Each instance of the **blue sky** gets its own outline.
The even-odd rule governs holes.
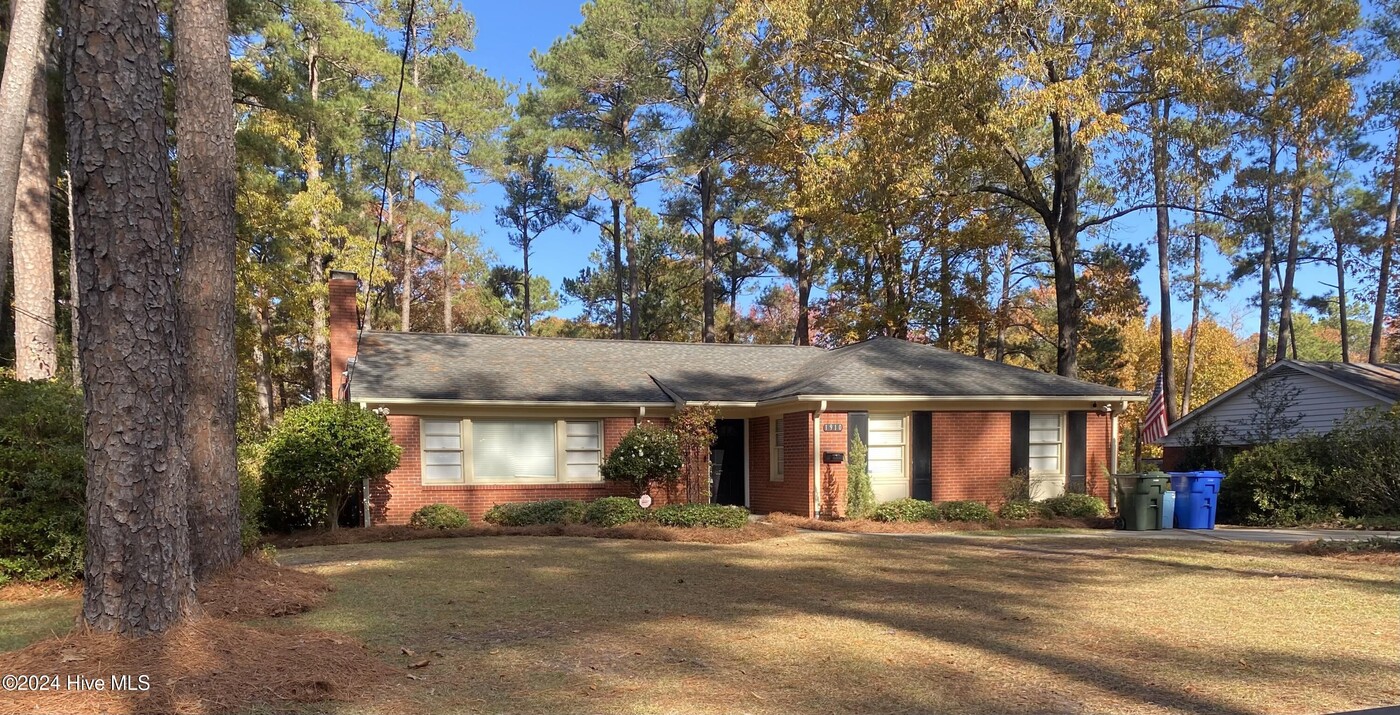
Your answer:
[[[477,18],[476,49],[467,58],[496,78],[521,87],[533,81],[534,71],[530,58],[532,50],[546,50],[555,39],[566,34],[580,18],[579,0],[516,0],[512,2],[476,2],[465,0],[465,9]],[[532,272],[547,277],[557,290],[563,278],[576,275],[598,244],[598,230],[588,225],[576,233],[556,229],[543,234],[532,257]],[[519,253],[507,242],[506,231],[495,224],[494,210],[502,201],[502,192],[497,185],[485,185],[472,197],[481,210],[458,219],[457,227],[478,234],[484,247],[494,252],[498,262],[520,265]],[[1257,310],[1249,306],[1250,297],[1258,291],[1257,282],[1246,280],[1232,289],[1225,299],[1207,306],[1221,323],[1245,336],[1257,329]],[[1147,246],[1155,257],[1153,212],[1143,211],[1116,221],[1104,234],[1114,240]],[[1303,266],[1298,272],[1298,295],[1305,297],[1332,292],[1336,272],[1329,265]],[[1141,277],[1150,312],[1157,313],[1157,267],[1154,261],[1144,268]],[[1220,278],[1230,269],[1226,260],[1216,254],[1207,258],[1207,273]],[[1189,305],[1177,301],[1172,310],[1179,326],[1189,317]],[[580,313],[579,305],[565,303],[558,313],[569,318]],[[648,191],[650,197],[660,196],[658,191]],[[1176,222],[1185,217],[1174,216]]]

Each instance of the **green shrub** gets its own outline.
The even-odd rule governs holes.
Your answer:
[[[1339,508],[1329,488],[1326,467],[1325,439],[1301,438],[1259,445],[1235,457],[1221,486],[1218,505],[1218,519],[1223,522],[1263,526],[1285,526],[1333,520],[1339,517]]]
[[[675,527],[712,527],[737,529],[747,525],[749,518],[749,511],[742,507],[708,504],[674,504],[661,507],[652,512],[651,518],[660,525]]]
[[[1106,502],[1098,497],[1085,494],[1066,494],[1048,499],[1041,502],[1042,507],[1050,516],[1072,518],[1083,518],[1106,517],[1109,512]]]
[[[260,479],[264,449],[261,443],[239,444],[238,451],[239,504],[241,522],[240,537],[244,553],[251,552],[256,546],[264,530],[262,487]]]
[[[989,522],[993,519],[994,515],[990,507],[983,503],[974,501],[950,501],[939,504],[937,508],[940,515],[944,520],[962,522]]]
[[[503,526],[524,526],[550,524],[573,524],[582,522],[588,506],[585,502],[574,500],[547,500],[543,501],[506,503],[493,506],[484,516],[484,520],[490,523]]]
[[[1329,454],[1330,473],[1327,488],[1328,501],[1344,506],[1353,516],[1400,516],[1400,411],[1389,411],[1373,408],[1355,413],[1338,423],[1334,429],[1323,441]]]
[[[868,471],[867,447],[857,435],[850,448],[846,490],[846,517],[852,519],[865,519],[870,517],[876,506],[875,498]]]
[[[903,498],[881,503],[875,509],[872,516],[875,521],[888,522],[901,522],[936,521],[941,517],[938,507],[931,502],[909,498]]]
[[[411,527],[423,529],[457,529],[469,526],[470,520],[466,513],[455,507],[442,503],[436,503],[423,506],[411,515],[409,523]]]
[[[0,583],[16,580],[72,579],[82,573],[85,532],[85,459],[83,439],[83,408],[81,396],[69,384],[57,381],[23,382],[0,377]]]
[[[1002,504],[997,513],[998,517],[1009,520],[1022,520],[1043,517],[1045,512],[1041,505],[1028,499],[1015,499]]]
[[[632,499],[627,497],[605,497],[589,503],[584,514],[584,522],[596,526],[611,527],[642,520],[646,517],[646,511]]]
[[[629,431],[609,454],[600,471],[604,479],[627,484],[635,496],[642,496],[653,483],[674,484],[680,473],[683,461],[678,436],[671,431],[651,425],[640,425]]]
[[[335,529],[341,508],[363,480],[381,478],[399,464],[400,448],[393,443],[388,426],[383,417],[352,403],[321,401],[290,409],[270,431],[262,467],[262,484],[265,510],[271,525],[280,528],[297,528],[319,523]]]

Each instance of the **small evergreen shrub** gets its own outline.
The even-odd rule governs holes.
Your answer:
[[[931,502],[909,498],[903,498],[881,503],[875,509],[872,516],[875,521],[886,522],[900,522],[937,521],[941,517],[938,507]]]
[[[583,501],[558,499],[541,501],[508,503],[495,505],[484,516],[484,520],[489,523],[504,526],[523,526],[553,524],[575,524],[583,521],[588,505]]]
[[[261,537],[264,527],[262,488],[260,477],[262,461],[264,452],[261,444],[257,443],[239,444],[238,451],[239,504],[241,522],[240,531],[240,538],[245,554],[253,551]]]
[[[846,498],[846,517],[852,519],[869,519],[876,506],[875,498],[868,471],[868,448],[857,435],[851,446],[847,473]]]
[[[747,524],[749,519],[749,511],[742,507],[708,504],[674,504],[658,508],[652,514],[652,520],[663,526],[678,527],[710,527],[736,529],[741,528]]]
[[[949,501],[938,505],[938,512],[944,520],[962,522],[989,522],[993,519],[994,515],[990,507],[983,503],[974,501]]]
[[[675,433],[659,427],[644,424],[631,429],[610,453],[601,468],[601,473],[604,479],[628,485],[634,496],[642,496],[652,483],[674,484],[679,477],[683,461],[679,439]]]
[[[289,409],[270,432],[262,465],[263,504],[273,527],[286,529],[321,524],[335,530],[341,508],[363,480],[381,478],[397,466],[401,450],[392,440],[385,418],[353,403],[321,401]]]
[[[1060,496],[1044,500],[1041,504],[1042,508],[1051,516],[1072,518],[1082,518],[1105,517],[1109,512],[1108,507],[1104,500],[1091,495],[1081,494],[1065,494]]]
[[[605,497],[589,503],[584,513],[584,522],[591,525],[606,527],[613,527],[645,519],[647,515],[645,510],[637,504],[635,500],[627,497]]]
[[[469,526],[469,517],[461,510],[448,504],[434,503],[422,507],[413,513],[408,524],[413,528],[428,529],[457,529]]]
[[[1041,505],[1028,499],[1015,499],[1002,504],[997,513],[998,517],[1008,520],[1023,520],[1043,517],[1045,513]]]
[[[1340,510],[1329,489],[1324,440],[1315,438],[1300,438],[1259,445],[1236,456],[1221,486],[1218,517],[1221,522],[1261,526],[1285,526],[1331,521],[1338,517]]]

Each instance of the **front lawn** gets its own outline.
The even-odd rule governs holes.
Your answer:
[[[283,551],[282,560],[326,576],[337,588],[323,607],[265,624],[329,630],[354,636],[404,674],[397,692],[357,704],[336,703],[336,712],[367,712],[868,713],[922,712],[967,713],[1320,713],[1400,700],[1399,589],[1391,566],[1296,554],[1283,546],[1040,537],[968,539],[803,534],[746,544],[718,545],[565,538],[498,537],[314,547]]]

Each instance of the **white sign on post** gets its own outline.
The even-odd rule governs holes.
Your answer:
[[[652,497],[648,494],[643,494],[638,500],[639,505],[644,509],[648,508],[652,505],[653,501]]]

